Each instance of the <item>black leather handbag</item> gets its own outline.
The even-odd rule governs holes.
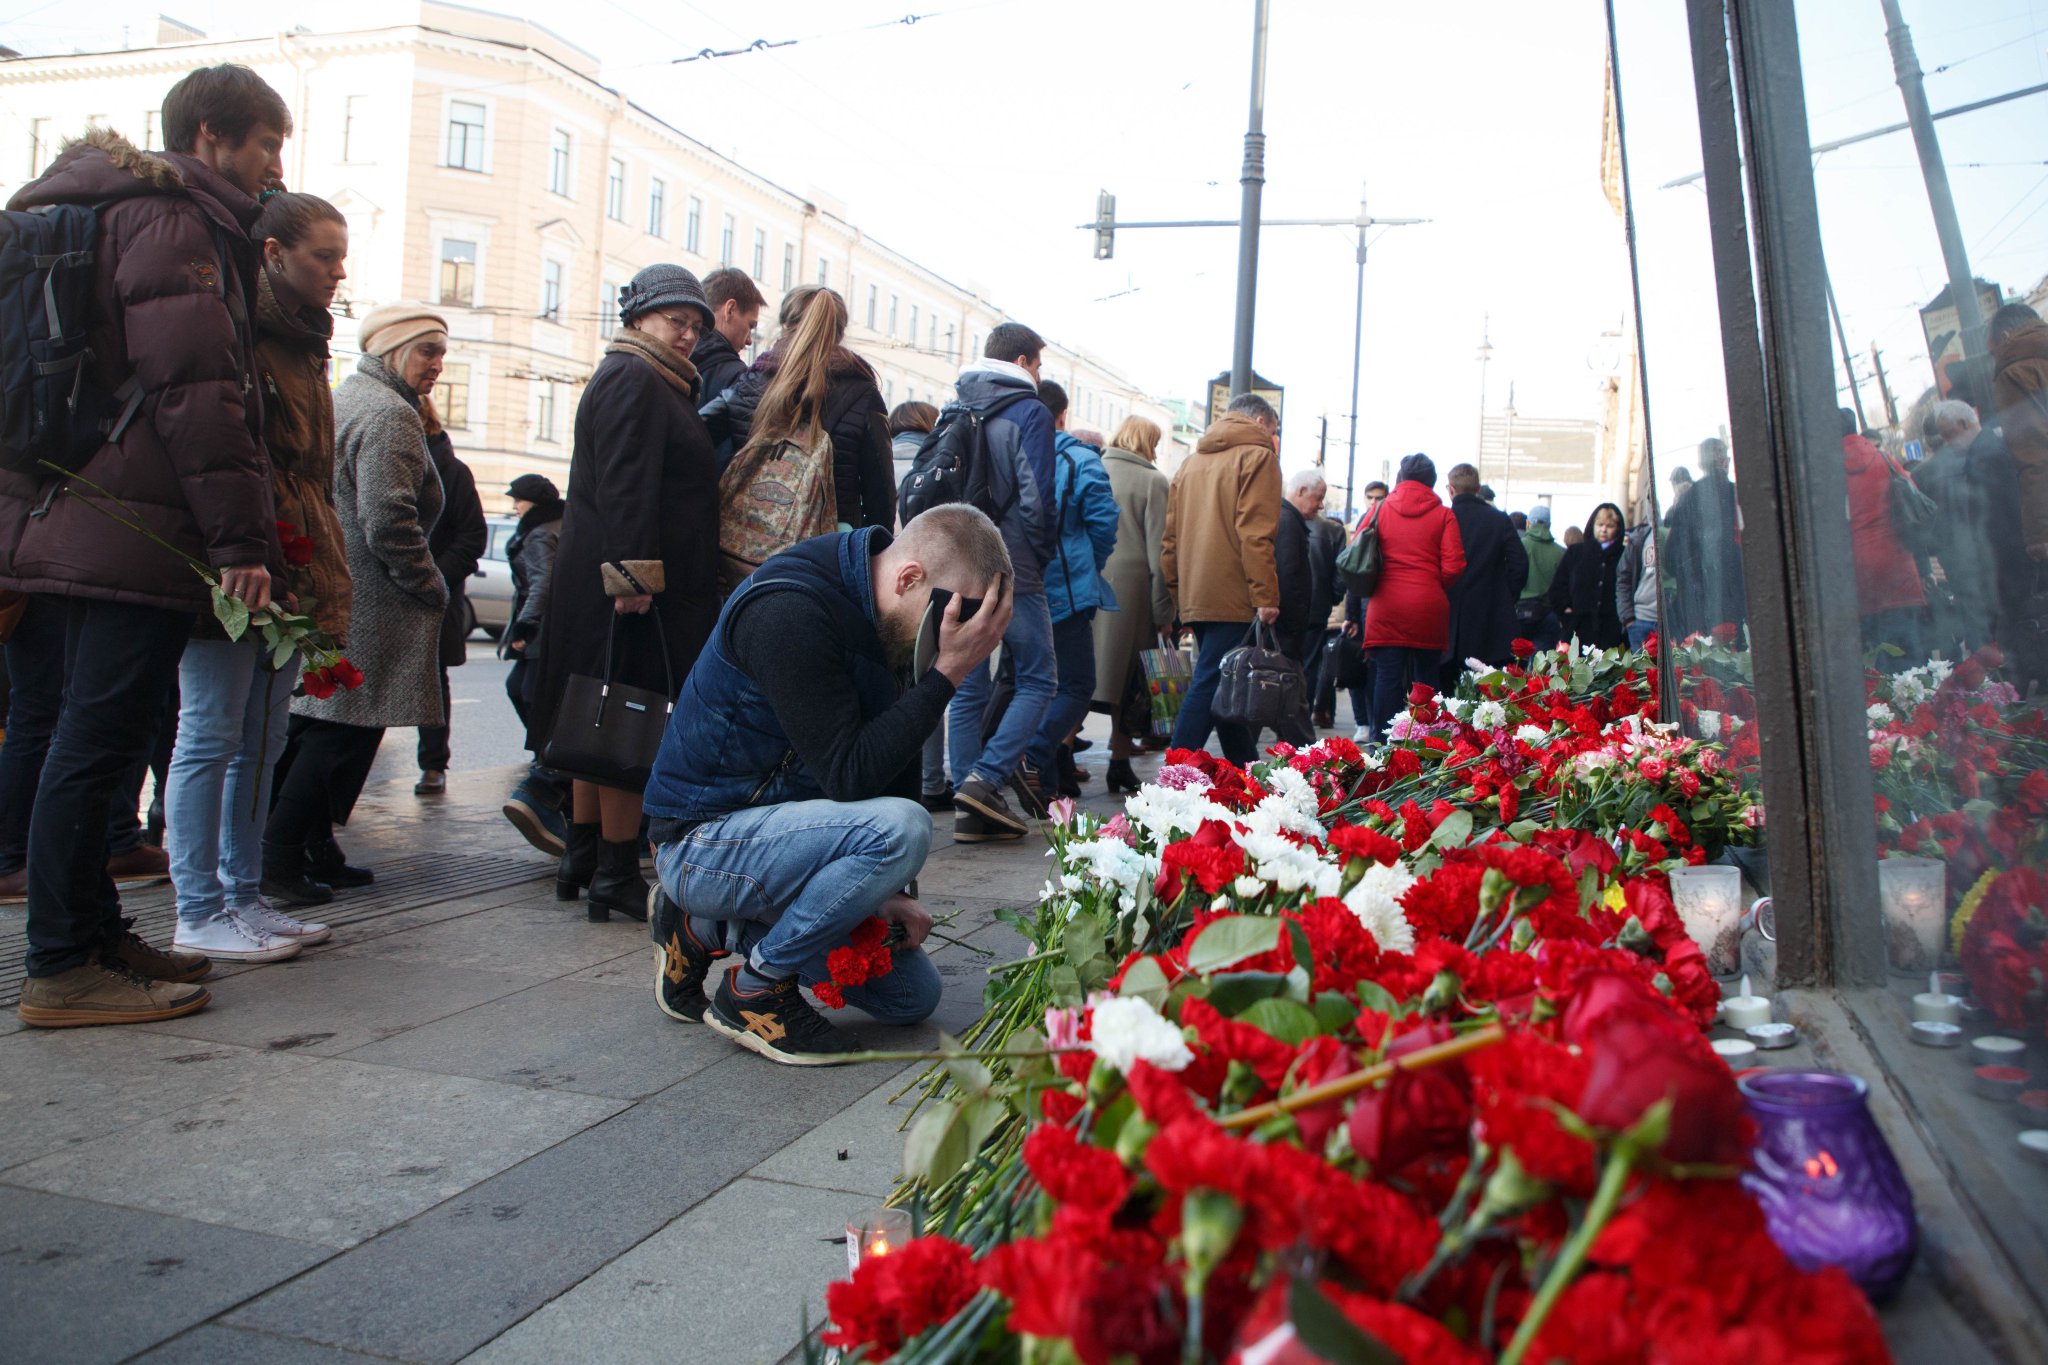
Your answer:
[[[667,688],[664,694],[614,682],[617,612],[613,613],[608,628],[604,677],[571,674],[567,682],[542,759],[544,764],[565,774],[609,787],[637,791],[644,790],[674,703],[675,688],[660,616],[649,611],[662,653]]]
[[[1270,627],[1255,619],[1245,638],[1245,642],[1225,655],[1211,712],[1215,717],[1255,729],[1266,728],[1282,730],[1293,724],[1304,708],[1306,681],[1299,664],[1278,649]]]

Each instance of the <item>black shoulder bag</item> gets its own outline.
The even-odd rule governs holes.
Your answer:
[[[674,703],[675,690],[662,621],[657,611],[649,610],[662,653],[667,689],[665,694],[613,682],[617,615],[615,610],[608,628],[604,674],[600,679],[574,673],[568,678],[542,761],[563,773],[609,787],[638,791],[645,788]]]

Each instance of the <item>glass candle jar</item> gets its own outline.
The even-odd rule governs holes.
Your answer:
[[[1921,976],[1939,967],[1947,924],[1946,899],[1946,862],[1923,857],[1893,856],[1879,862],[1880,901],[1890,966],[1896,972]]]
[[[1705,955],[1710,973],[1723,977],[1736,973],[1740,967],[1739,932],[1742,915],[1741,872],[1735,866],[1709,864],[1674,868],[1669,875],[1673,903],[1688,933]]]
[[[1744,1075],[1737,1083],[1759,1130],[1750,1168],[1741,1179],[1763,1208],[1771,1235],[1793,1263],[1808,1271],[1831,1265],[1842,1267],[1876,1301],[1895,1292],[1910,1268],[1918,1242],[1913,1200],[1899,1167],[1867,1107],[1867,1084],[1858,1077],[1823,1071],[1769,1071]]]

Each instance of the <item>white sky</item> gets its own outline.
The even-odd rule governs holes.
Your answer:
[[[1231,357],[1236,242],[1234,230],[1122,231],[1110,263],[1090,259],[1096,189],[1115,191],[1123,218],[1235,218],[1248,91],[1250,0],[777,0],[559,4],[503,0],[487,7],[529,15],[603,58],[606,79],[684,130],[788,187],[839,198],[864,231],[957,281],[971,283],[1048,335],[1093,349],[1157,395],[1194,399]],[[1380,231],[1368,267],[1358,477],[1417,448],[1448,462],[1469,457],[1477,434],[1481,319],[1491,317],[1490,406],[1499,406],[1511,379],[1524,416],[1594,418],[1600,333],[1619,328],[1629,304],[1623,238],[1597,184],[1605,14],[1597,0],[1458,0],[1421,6],[1342,0],[1275,0],[1268,82],[1267,216],[1346,216],[1367,181],[1374,212],[1433,222]],[[1687,446],[1725,421],[1702,193],[1655,187],[1700,165],[1681,0],[1628,0],[1619,41],[1644,274],[1650,392],[1658,444]],[[1929,382],[1915,309],[1945,282],[1909,138],[1902,134],[1824,158],[1819,175],[1826,247],[1855,349],[1877,340],[1902,403]],[[1353,255],[1348,229],[1271,229],[1262,246],[1256,368],[1289,390],[1284,464],[1312,461],[1319,415],[1330,415],[1330,459],[1341,477],[1352,367]],[[1977,273],[2022,293],[2048,271],[2048,95],[1939,124]],[[2048,79],[2048,0],[1905,0],[1935,109]],[[336,7],[212,0],[142,0],[93,6],[0,0],[0,41],[32,53],[119,47],[125,23],[138,43],[150,40],[160,4],[216,37],[337,24]],[[1814,137],[1826,140],[1903,118],[1877,0],[1798,0]],[[673,56],[794,36],[803,42],[770,53],[671,65]],[[910,11],[933,15],[912,27],[887,23]]]

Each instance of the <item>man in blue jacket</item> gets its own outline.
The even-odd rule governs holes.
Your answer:
[[[971,671],[958,686],[949,713],[950,768],[955,791],[955,843],[1016,840],[1029,831],[1028,823],[1007,803],[1002,790],[1014,778],[1053,696],[1056,678],[1052,624],[1045,591],[1045,567],[1057,554],[1058,523],[1052,501],[1055,484],[1053,417],[1037,396],[1043,339],[1022,324],[1004,322],[989,333],[983,357],[962,369],[955,405],[982,414],[994,486],[1008,507],[997,524],[1012,563],[1014,610],[1003,643],[1015,677],[1014,697],[992,727],[987,724],[993,685],[985,664]]]
[[[1053,502],[1059,534],[1056,550],[1045,571],[1045,593],[1052,623],[1057,687],[1030,747],[1021,774],[1042,805],[1056,797],[1058,754],[1087,713],[1096,687],[1093,621],[1097,610],[1116,610],[1118,603],[1101,573],[1115,546],[1120,515],[1099,449],[1068,430],[1069,397],[1059,384],[1046,380],[1039,385],[1039,398],[1051,414],[1055,428]]]
[[[893,538],[880,526],[812,538],[768,560],[728,599],[671,715],[644,795],[659,882],[649,898],[649,931],[657,947],[656,995],[664,1014],[708,1026],[761,1055],[787,1065],[828,1065],[857,1047],[851,1037],[827,1023],[797,989],[831,982],[830,956],[871,916],[891,924],[891,970],[861,985],[840,980],[845,1000],[885,1024],[912,1024],[929,1016],[941,995],[937,970],[920,949],[932,918],[906,891],[922,869],[932,838],[931,817],[918,800],[921,750],[961,680],[983,665],[1010,623],[1009,558],[993,523],[971,505],[929,509]],[[928,611],[940,589],[952,595],[936,623],[936,654],[929,669],[906,685]],[[703,987],[714,957],[740,955],[707,1002]]]

